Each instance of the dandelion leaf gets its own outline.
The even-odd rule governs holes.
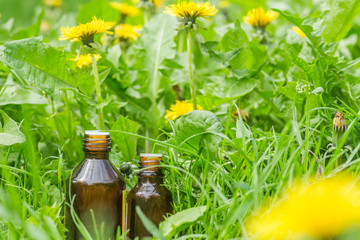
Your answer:
[[[163,222],[160,225],[160,231],[168,238],[172,237],[175,233],[180,232],[185,229],[189,227],[189,226],[197,221],[203,216],[206,211],[207,207],[205,206],[198,206],[200,207],[195,207],[187,209],[184,210],[173,215],[169,217]]]
[[[22,143],[25,141],[25,137],[23,133],[20,131],[19,127],[16,122],[9,117],[4,111],[0,110],[0,113],[2,117],[3,122],[1,123],[0,121],[0,147],[13,145],[14,144],[18,143]]]
[[[227,77],[221,81],[217,83],[211,84],[207,87],[207,91],[214,96],[226,99],[231,99],[240,97],[245,95],[250,92],[258,85],[259,81],[256,79],[246,77],[242,78],[230,77],[231,78]]]
[[[223,129],[221,122],[217,119],[215,114],[211,112],[203,110],[196,110],[188,113],[176,120],[174,130],[175,128],[176,138],[177,142],[184,148],[198,152],[204,146],[209,152],[214,153],[217,151],[217,147],[221,140],[221,136]]]
[[[24,87],[18,84],[13,81],[13,74],[9,74],[6,82],[4,87],[1,89],[0,98],[0,106],[10,104],[45,104],[49,103],[45,96],[43,96],[39,94],[33,89]]]
[[[113,141],[117,144],[117,147],[120,151],[125,159],[125,161],[134,161],[136,154],[136,144],[137,138],[133,136],[128,136],[121,133],[114,132],[112,133],[111,133]],[[112,128],[112,130],[124,131],[132,133],[136,133],[139,129],[140,125],[138,123],[124,117],[120,116],[119,117],[115,123]]]
[[[353,22],[355,18],[359,15],[360,11],[360,0],[333,0],[329,2],[329,9],[328,13],[325,18],[325,21],[323,22],[324,30],[322,34],[326,41],[330,42],[334,42],[339,41],[344,38],[351,28]]]
[[[75,87],[77,87],[83,92],[89,94],[94,85],[89,83],[92,79],[89,72],[80,71],[74,70],[75,62],[71,61],[69,55],[55,48],[48,44],[42,42],[40,38],[29,38],[26,39],[8,42],[0,48],[0,60],[11,69],[14,74],[19,78],[24,80],[27,85],[37,87],[44,91],[49,95],[58,95],[60,89],[70,89],[77,91]]]

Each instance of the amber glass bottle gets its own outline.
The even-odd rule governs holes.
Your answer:
[[[122,227],[123,212],[122,208],[123,202],[123,196],[125,196],[125,183],[120,177],[118,172],[111,163],[108,158],[108,154],[110,150],[110,136],[108,132],[90,131],[85,132],[83,149],[85,153],[85,159],[74,169],[72,174],[67,178],[66,197],[66,202],[70,204],[74,197],[73,207],[77,215],[91,236],[95,239],[97,239],[96,235],[104,237],[101,239],[115,239],[116,232],[118,227]],[[65,226],[68,228],[67,239],[74,240],[85,239],[78,229],[75,225],[70,212],[70,208],[66,204],[65,211]],[[92,210],[94,214],[96,225],[94,223],[91,211]]]
[[[143,225],[141,220],[136,213],[136,206],[139,206],[142,211],[147,217],[150,220],[157,226],[162,222],[167,214],[173,212],[172,203],[172,195],[170,191],[163,186],[163,174],[160,166],[160,162],[162,158],[162,154],[140,154],[140,168],[148,168],[138,173],[138,183],[129,193],[127,199],[127,220],[126,227],[129,231],[128,237],[131,239],[152,236]]]

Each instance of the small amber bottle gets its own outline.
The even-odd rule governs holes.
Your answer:
[[[74,223],[68,204],[71,204],[71,200],[74,199],[73,206],[75,212],[92,238],[97,239],[97,236],[102,236],[102,239],[115,239],[116,233],[118,226],[122,231],[123,207],[123,196],[125,196],[125,182],[119,177],[119,173],[111,163],[108,158],[108,154],[110,150],[110,134],[107,132],[93,131],[86,131],[85,133],[83,149],[85,153],[85,159],[74,169],[72,174],[67,178],[66,191],[65,225],[68,230],[67,235],[67,239],[74,240],[85,239]],[[94,219],[93,221],[92,212],[93,211]]]
[[[163,221],[165,216],[169,213],[173,213],[172,200],[172,194],[167,188],[163,186],[163,180],[164,176],[160,166],[160,162],[162,158],[162,154],[140,154],[140,168],[146,168],[138,174],[138,182],[134,188],[129,193],[127,199],[127,218],[126,227],[129,231],[128,237],[131,239],[153,236],[146,229],[136,212],[136,206],[139,206],[142,211],[146,216],[150,220],[157,226]]]

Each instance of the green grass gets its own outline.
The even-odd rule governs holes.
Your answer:
[[[232,1],[229,8],[219,10],[213,21],[198,19],[198,30],[192,37],[193,70],[197,91],[197,101],[206,111],[192,112],[173,121],[165,121],[164,114],[176,100],[191,99],[188,71],[188,58],[184,32],[176,32],[179,22],[174,18],[161,13],[163,8],[146,13],[148,20],[142,31],[142,36],[127,48],[103,44],[98,51],[102,57],[97,63],[103,101],[98,103],[95,96],[94,77],[91,65],[79,70],[71,59],[77,55],[80,48],[80,42],[59,41],[60,28],[86,22],[94,15],[109,21],[119,19],[118,12],[109,11],[108,0],[75,1],[65,0],[61,7],[52,9],[35,0],[17,4],[11,0],[0,0],[0,6],[6,6],[0,24],[0,239],[64,239],[65,182],[74,167],[83,160],[82,141],[84,131],[99,128],[99,109],[103,109],[105,129],[111,132],[113,145],[110,159],[118,169],[125,161],[133,166],[133,174],[125,177],[128,191],[135,185],[139,154],[145,152],[162,153],[166,187],[173,193],[175,216],[183,216],[181,220],[169,217],[168,223],[157,228],[138,210],[139,214],[150,231],[159,239],[252,239],[246,228],[247,220],[260,207],[281,199],[284,190],[297,179],[305,180],[316,177],[329,177],[341,172],[359,176],[360,164],[360,134],[359,80],[360,38],[359,3],[354,0],[346,0],[346,4],[333,6],[339,0],[331,1],[331,12],[318,1],[288,0],[280,1]],[[286,9],[267,27],[265,35],[243,22],[242,18],[250,8],[259,7]],[[336,111],[344,112],[348,127],[342,138],[336,144],[330,145],[333,141],[333,118]],[[126,23],[143,25],[144,13],[138,17],[126,18]],[[235,109],[250,113],[247,122],[232,114]],[[303,39],[289,29],[296,24],[308,35]],[[49,25],[48,31],[40,30],[41,20],[46,20]],[[79,221],[79,228],[86,232]],[[123,239],[119,232],[116,239]],[[346,235],[343,239],[352,239]]]

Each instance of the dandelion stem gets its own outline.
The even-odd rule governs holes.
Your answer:
[[[52,116],[51,114],[51,118],[55,119],[54,120],[55,126],[60,138],[63,144],[63,141],[64,143],[66,139],[63,133],[64,132],[60,125],[60,123],[57,117],[56,111],[53,99],[52,97],[48,97],[49,103],[50,101]]]
[[[66,115],[68,119],[68,136],[71,140],[72,138],[72,118],[70,105],[68,97],[66,90],[64,90],[64,100],[66,108]]]
[[[195,83],[193,78],[192,65],[192,59],[191,42],[191,30],[188,30],[187,33],[187,45],[188,59],[189,71],[190,83],[191,93],[193,104],[193,109],[196,110],[197,110],[196,95]]]
[[[180,31],[179,34],[178,50],[178,51],[180,54],[183,50],[184,41],[185,39],[184,32]]]
[[[95,82],[95,86],[97,98],[97,103],[101,103],[102,101],[101,90],[99,76],[97,65],[97,62],[93,53],[91,53],[92,60],[93,66],[94,78]],[[99,107],[98,111],[99,119],[99,128],[100,130],[104,130],[104,118],[103,111],[102,107]]]
[[[150,16],[149,9],[147,8],[145,8],[144,13],[144,27],[146,25],[149,20],[149,14]]]
[[[149,141],[145,141],[145,149],[148,154],[150,152],[151,144]],[[145,136],[149,138],[150,136],[150,132],[148,127],[146,127],[145,130]]]

